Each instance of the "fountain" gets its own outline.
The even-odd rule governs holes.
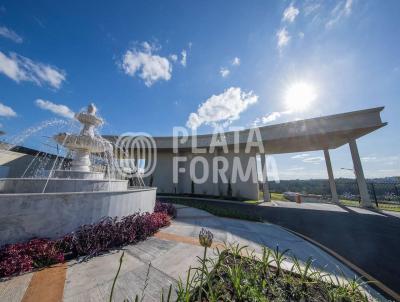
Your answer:
[[[25,178],[0,178],[0,245],[26,240],[33,237],[50,238],[55,238],[75,230],[81,225],[96,222],[105,216],[120,217],[139,212],[152,212],[155,204],[156,188],[142,187],[128,188],[128,181],[111,177],[109,168],[106,173],[94,170],[90,158],[91,154],[105,154],[110,158],[113,153],[113,147],[111,143],[95,133],[95,128],[103,124],[103,120],[96,115],[96,107],[91,103],[85,112],[80,112],[74,116],[83,126],[79,134],[59,133],[53,137],[56,142],[69,150],[73,155],[69,168],[65,169],[55,169],[56,159],[47,177]]]
[[[103,120],[95,115],[97,110],[93,103],[88,106],[87,112],[79,112],[75,117],[83,126],[83,127],[79,135],[65,133],[61,133],[54,136],[54,140],[68,149],[75,152],[70,171],[60,170],[53,171],[53,176],[62,178],[65,177],[69,177],[87,179],[102,179],[104,175],[100,172],[92,172],[90,169],[91,164],[90,159],[90,153],[103,153],[105,152],[112,153],[113,148],[110,142],[95,136],[94,132],[94,128],[103,124]]]

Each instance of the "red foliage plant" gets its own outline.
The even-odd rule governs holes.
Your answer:
[[[71,257],[84,256],[92,256],[105,251],[128,244],[132,244],[145,239],[153,234],[159,229],[170,224],[170,217],[176,216],[176,209],[170,204],[167,205],[156,202],[155,213],[138,213],[124,217],[120,220],[109,217],[103,219],[99,222],[94,224],[81,226],[77,231],[66,235],[62,238],[57,240],[39,239],[33,239],[25,243],[20,243],[5,245],[0,250],[0,278],[14,275],[30,271],[35,268],[43,267],[62,262],[64,261],[64,255],[67,254]]]
[[[154,210],[156,212],[160,212],[168,214],[171,218],[175,218],[177,214],[177,210],[175,206],[173,204],[169,203],[164,203],[157,201],[156,202]]]
[[[132,244],[145,239],[153,234],[160,228],[169,225],[170,219],[168,215],[164,213],[145,213],[143,214],[135,214],[124,217],[119,221],[115,218],[108,217],[95,224],[82,226],[75,232],[66,236],[59,241],[59,245],[65,253],[69,253],[73,256],[92,256],[109,249],[121,246],[128,244]]]
[[[64,261],[64,253],[58,249],[55,241],[44,239],[33,239],[25,243],[12,244],[4,246],[0,251],[0,277],[5,277],[20,273],[31,271],[32,269],[50,265]]]

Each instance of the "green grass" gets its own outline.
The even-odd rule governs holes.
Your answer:
[[[206,211],[216,216],[246,220],[262,222],[262,218],[256,214],[252,214],[244,213],[228,207],[221,207],[220,202],[215,201],[215,206],[209,203],[199,202],[200,201],[179,198],[175,199],[171,198],[169,201],[174,203],[188,206]]]
[[[256,205],[261,203],[264,201],[256,200],[244,200],[243,203]]]
[[[384,210],[391,211],[400,212],[400,205],[386,204],[379,203],[379,209]]]
[[[272,200],[283,201],[288,201],[285,197],[284,199],[283,193],[271,193],[271,198]]]
[[[395,204],[379,203],[378,204],[380,210],[384,210],[391,211],[400,212],[400,205]],[[358,201],[343,199],[340,200],[340,201],[343,205],[347,206],[360,207],[360,205]]]
[[[343,199],[342,200],[341,198],[340,203],[346,206],[351,206],[358,207],[360,206],[358,201]]]
[[[288,201],[288,200],[284,198],[283,193],[271,193],[271,200],[284,201]],[[259,194],[259,199],[262,200],[263,200],[263,193],[261,190]]]

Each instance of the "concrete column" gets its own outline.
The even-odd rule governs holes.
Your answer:
[[[328,175],[329,179],[330,189],[331,190],[332,202],[337,203],[339,202],[335,181],[332,168],[330,156],[329,151],[328,149],[324,149],[324,154],[327,170]]]
[[[262,175],[262,182],[263,194],[263,198],[264,202],[269,202],[271,201],[270,197],[270,193],[269,188],[267,170],[266,159],[266,155],[264,154],[260,154],[261,161]]]
[[[366,182],[364,175],[360,158],[357,145],[355,140],[351,140],[349,143],[352,158],[353,162],[354,170],[356,177],[358,185],[360,195],[361,199],[361,206],[366,207],[373,207],[373,204],[372,204],[370,199]]]

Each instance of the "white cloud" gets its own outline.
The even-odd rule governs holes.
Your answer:
[[[260,126],[258,125],[263,125],[274,121],[281,117],[283,115],[293,113],[290,111],[284,111],[280,112],[273,112],[264,116],[260,117],[258,117],[252,122],[251,126],[256,127]]]
[[[222,67],[221,66],[220,71],[221,76],[225,78],[226,77],[230,74],[230,70],[224,67]]]
[[[213,95],[200,105],[196,113],[191,113],[186,124],[190,129],[197,129],[201,124],[215,125],[220,122],[225,123],[229,123],[240,118],[240,114],[247,109],[249,105],[252,105],[258,101],[258,96],[251,91],[247,92],[242,91],[240,87],[230,87],[222,93],[217,95]]]
[[[145,41],[141,43],[142,46],[144,51],[148,53],[151,53],[152,51],[156,51],[158,50],[156,46],[151,44],[146,41]]]
[[[0,104],[0,116],[5,117],[15,117],[17,115],[15,111],[12,108],[1,103]]]
[[[186,67],[187,63],[187,54],[186,50],[182,50],[181,53],[181,58],[180,62],[182,66]]]
[[[289,4],[291,5],[285,9],[283,13],[282,20],[282,21],[291,23],[295,21],[295,19],[299,13],[299,9],[293,6],[293,4]]]
[[[366,157],[362,157],[361,160],[366,162],[370,162],[378,160],[377,159],[377,157],[372,156],[368,156]]]
[[[284,26],[283,28],[279,29],[277,33],[276,32],[277,41],[278,39],[277,46],[280,51],[281,50],[288,44],[291,38],[288,32]]]
[[[300,171],[306,169],[303,167],[291,167],[293,168],[288,168],[287,171]]]
[[[232,65],[235,66],[239,66],[241,62],[239,57],[235,57],[232,62]]]
[[[281,116],[281,113],[279,112],[273,112],[270,114],[268,114],[260,118],[257,118],[254,122],[253,121],[254,125],[262,124],[266,124],[270,122],[274,121]]]
[[[175,54],[172,54],[168,57],[170,57],[171,61],[176,62],[178,58],[179,57]]]
[[[305,35],[304,32],[299,32],[298,37],[301,39],[303,39]]]
[[[274,112],[266,116],[262,117],[262,121],[264,124],[267,123],[274,121],[280,117],[281,117],[282,113],[280,112]]]
[[[320,156],[315,156],[317,157],[306,157],[301,160],[306,163],[318,164],[324,160],[324,158]]]
[[[10,53],[9,56],[0,51],[0,72],[17,82],[25,81],[29,81],[41,86],[45,84],[57,89],[60,87],[66,76],[64,71],[52,66],[38,62],[35,62],[28,58],[19,55],[14,53]]]
[[[302,162],[307,163],[318,164],[324,160],[324,157],[320,156],[310,157],[310,154],[306,153],[301,153],[303,154],[298,154],[291,157],[291,159],[300,159]]]
[[[15,42],[16,43],[21,43],[23,42],[23,38],[17,34],[17,33],[10,29],[6,27],[2,26],[0,26],[0,36],[1,36],[5,38],[9,39]]]
[[[322,4],[318,1],[320,0],[308,0],[310,1],[306,1],[304,6],[303,9],[305,16],[307,16],[311,14],[315,13],[320,9],[321,5]]]
[[[307,153],[305,153],[301,154],[295,155],[290,158],[294,159],[302,159],[307,157],[311,155]]]
[[[60,116],[71,119],[74,118],[74,113],[71,109],[64,105],[60,104],[56,104],[50,101],[40,99],[36,99],[35,104],[40,108],[46,110],[48,110]]]
[[[381,156],[379,157],[372,155],[368,156],[366,156],[361,158],[362,161],[368,163],[379,163],[380,165],[384,164],[387,165],[391,165],[396,163],[400,163],[400,156],[398,155]]]
[[[346,0],[344,8],[344,11],[346,15],[350,15],[352,11],[353,0]]]
[[[330,18],[329,19],[326,23],[326,28],[331,28],[343,18],[348,16],[352,13],[353,0],[343,0],[338,3],[333,9],[330,14]]]
[[[145,85],[149,87],[159,80],[163,80],[167,81],[170,80],[172,71],[172,66],[169,61],[166,57],[162,57],[158,55],[153,54],[153,51],[158,50],[147,42],[142,42],[142,50],[135,49],[127,50],[123,57],[122,66],[123,69],[126,74],[133,77],[137,74],[140,78],[144,80]]]

